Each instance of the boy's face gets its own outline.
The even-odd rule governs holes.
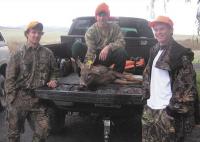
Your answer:
[[[154,33],[156,38],[160,44],[166,44],[171,38],[173,34],[173,30],[169,25],[162,23],[156,23],[154,27],[153,26]]]
[[[108,14],[104,12],[99,12],[101,13],[98,13],[96,18],[99,26],[102,27],[103,27],[107,26],[107,22],[109,18]]]
[[[43,32],[39,30],[35,29],[30,29],[27,34],[27,38],[29,43],[35,44],[39,44],[41,37],[43,34]]]

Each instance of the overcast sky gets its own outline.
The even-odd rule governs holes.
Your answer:
[[[1,7],[0,10],[0,26],[10,26],[14,27],[23,25],[27,25],[31,21],[36,20],[42,22],[45,26],[68,27],[71,25],[71,21],[75,18],[81,16],[93,16],[96,6],[102,2],[106,2],[109,5],[112,16],[122,16],[133,17],[144,18],[148,20],[152,20],[150,16],[150,10],[149,6],[150,0],[90,0],[0,0]],[[195,20],[197,8],[197,0],[192,0],[192,2],[187,4],[184,3],[185,0],[170,0],[170,3],[167,4],[167,10],[165,13],[163,6],[163,0],[156,0],[155,9],[156,15],[166,15],[170,17],[175,22],[174,29],[175,34],[191,34],[191,35],[196,33],[196,29]]]

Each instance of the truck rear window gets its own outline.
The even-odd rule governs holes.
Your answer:
[[[75,21],[73,26],[75,26],[71,29],[73,29],[71,32],[72,35],[84,35],[87,30],[93,23],[91,23],[91,20],[85,19],[79,19],[76,23]]]
[[[121,27],[121,30],[125,37],[138,37],[138,35],[139,37],[138,32],[136,28],[125,27]]]
[[[78,29],[88,29],[90,26],[90,21],[88,20],[79,20],[79,23],[78,21],[75,27]]]
[[[125,37],[148,37],[153,38],[153,33],[150,27],[148,27],[148,22],[142,19],[128,18],[125,17],[124,19],[123,17],[121,18],[112,17],[109,21],[110,23],[114,23],[119,25],[121,27],[122,33],[123,33]],[[78,18],[74,20],[72,25],[68,33],[70,35],[84,35],[85,33],[91,25],[95,23],[96,21],[95,17],[85,17],[81,18]]]

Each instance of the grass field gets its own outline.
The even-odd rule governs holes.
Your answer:
[[[3,35],[5,39],[8,43],[13,42],[22,43],[26,41],[26,39],[24,35],[24,29],[22,28],[4,28],[0,29],[0,30]],[[44,44],[59,42],[60,41],[60,37],[61,35],[65,35],[67,34],[67,30],[63,29],[53,28],[55,29],[48,29],[44,31],[44,34],[41,40],[41,43]]]
[[[200,64],[200,50],[193,50],[194,52],[194,58],[193,63],[197,63]]]
[[[15,51],[16,47],[17,48],[26,42],[26,39],[24,35],[24,29],[19,29],[21,28],[15,29],[16,28],[10,29],[12,28],[7,28],[5,29],[0,29],[0,31],[5,39],[11,51],[11,52]],[[44,35],[43,35],[41,40],[41,44],[45,44],[58,43],[60,42],[60,36],[62,35],[66,35],[67,33],[67,31],[63,29],[62,32],[60,29],[56,30],[57,29],[54,29],[50,30],[44,31]]]

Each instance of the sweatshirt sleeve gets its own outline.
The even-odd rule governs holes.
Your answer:
[[[5,87],[6,96],[8,103],[11,103],[14,99],[16,95],[17,92],[16,81],[19,71],[19,65],[17,54],[13,54],[15,55],[11,55],[10,59],[7,65],[6,72]]]

